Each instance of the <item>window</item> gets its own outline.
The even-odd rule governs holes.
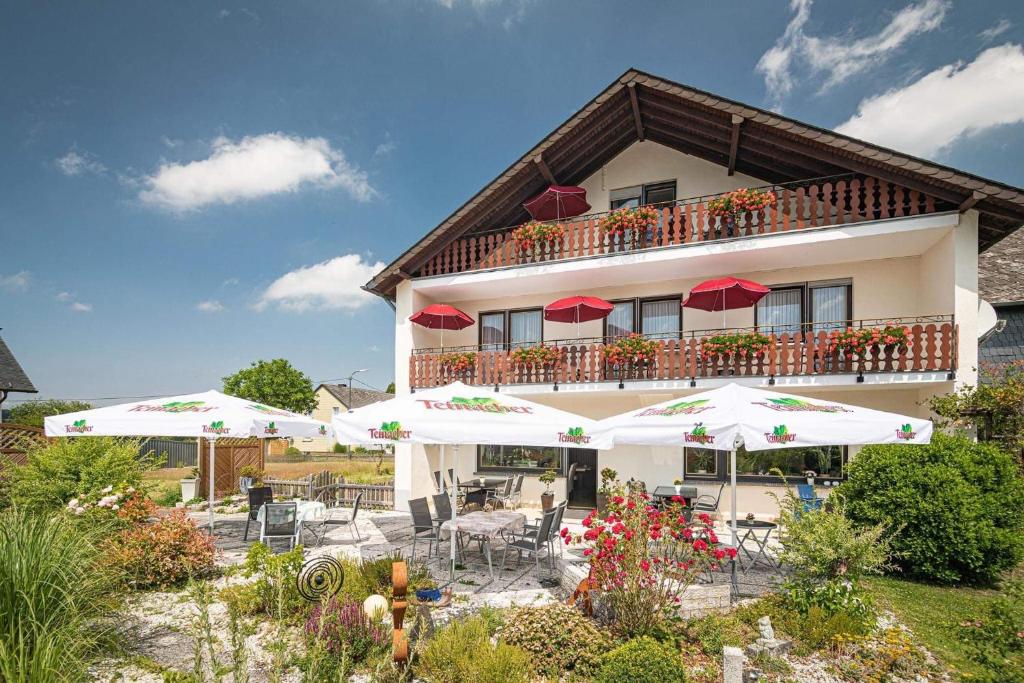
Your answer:
[[[484,445],[478,446],[477,457],[477,471],[498,470],[509,470],[542,471],[553,468],[561,473],[563,449],[551,447],[540,448],[524,446],[509,446]]]
[[[480,342],[482,350],[498,350],[502,349],[505,343],[505,312],[496,312],[494,313],[483,313],[480,317]]]
[[[626,300],[628,301],[613,302],[613,311],[607,316],[605,324],[605,336],[611,338],[617,338],[626,336],[635,331],[635,313],[636,305],[634,300]]]
[[[850,317],[850,285],[846,284],[838,285],[814,286],[810,289],[811,322],[813,331],[817,332],[823,330],[844,329]]]
[[[333,408],[332,406],[332,411],[333,415],[339,415],[340,413],[340,407],[338,406],[334,406]]]
[[[668,181],[611,190],[609,196],[611,210],[623,208],[634,208],[641,205],[656,204],[675,201],[676,197],[676,180]]]
[[[776,470],[781,470],[786,477],[802,478],[805,471],[814,471],[818,476],[838,478],[843,476],[846,448],[839,446],[816,447],[749,451],[741,447],[737,452],[737,474],[769,476]]]
[[[796,333],[806,329],[817,331],[845,328],[852,316],[852,284],[848,282],[824,282],[784,286],[774,289],[759,301],[756,308],[756,324],[762,332],[770,334]]]
[[[758,302],[756,310],[756,325],[766,334],[798,333],[801,329],[803,318],[803,290],[800,286],[795,288],[775,289],[765,296]]]
[[[685,466],[685,475],[715,475],[717,472],[718,455],[720,451],[698,448],[684,448]]]
[[[538,345],[543,339],[542,327],[543,323],[542,308],[533,310],[511,311],[509,315],[509,348]]]
[[[681,304],[680,299],[673,299],[641,301],[641,333],[650,338],[659,339],[679,338],[681,327]]]

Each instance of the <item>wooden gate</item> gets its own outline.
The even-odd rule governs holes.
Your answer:
[[[255,438],[220,438],[216,440],[215,477],[215,492],[219,494],[237,490],[240,469],[248,465],[262,471],[265,467],[262,440]],[[209,441],[202,438],[199,460],[199,496],[205,498],[208,493]]]
[[[0,423],[0,469],[7,463],[24,464],[27,459],[26,453],[33,446],[46,444],[48,440],[42,428],[8,423]]]

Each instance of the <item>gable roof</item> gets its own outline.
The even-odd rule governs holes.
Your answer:
[[[1024,361],[1024,304],[1014,304],[997,307],[997,312],[999,319],[1003,320],[1005,325],[1001,330],[995,331],[979,344],[979,363],[1001,364]]]
[[[542,190],[554,179],[563,186],[580,183],[633,143],[646,139],[724,166],[732,165],[736,170],[776,183],[854,172],[867,174],[929,194],[957,206],[969,206],[979,211],[979,249],[984,251],[1024,224],[1024,190],[878,146],[636,70],[631,68],[379,273],[363,288],[390,299],[398,282],[412,276],[420,265],[445,245],[464,234],[488,228],[515,225],[528,219],[521,203]]]
[[[979,293],[982,298],[990,303],[1024,302],[1024,228],[1017,231],[983,254],[979,255]]]
[[[350,409],[362,407],[370,404],[392,399],[394,395],[390,393],[367,389],[351,387],[351,399],[352,405],[348,405],[349,399],[349,386],[342,384],[325,384],[320,385],[318,389],[322,387],[341,403]]]
[[[4,341],[0,337],[0,392],[38,393],[36,389]]]

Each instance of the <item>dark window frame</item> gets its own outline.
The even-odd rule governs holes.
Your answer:
[[[644,297],[624,298],[609,300],[611,304],[628,303],[633,303],[633,319],[632,323],[633,331],[641,334],[645,334],[642,329],[642,306],[644,302],[650,302],[674,300],[679,304],[679,338],[682,338],[684,326],[684,312],[682,307],[683,293],[672,293],[665,295]],[[602,320],[602,335],[605,340],[610,339],[608,328],[607,317]]]
[[[541,338],[539,343],[543,343],[545,338],[545,320],[543,314],[543,307],[530,306],[526,307],[507,309],[498,309],[482,311],[478,311],[478,318],[481,322],[478,326],[478,333],[477,342],[478,348],[483,348],[484,344],[482,340],[483,326],[482,322],[483,316],[497,314],[503,314],[503,340],[501,344],[501,350],[509,350],[511,347],[510,335],[511,331],[511,314],[519,312],[539,312],[541,317]]]
[[[667,180],[657,181],[622,187],[609,190],[609,210],[616,210],[617,207],[613,206],[615,201],[624,201],[623,199],[612,200],[612,194],[619,191],[629,189],[633,187],[638,187],[640,191],[639,197],[636,197],[640,206],[651,204],[648,198],[650,192],[663,189],[671,186],[673,190],[673,199],[668,201],[675,202],[678,198],[678,179],[671,179]],[[626,201],[635,197],[628,197]]]
[[[537,475],[541,474],[549,469],[555,469],[558,475],[563,475],[565,472],[565,465],[567,454],[567,448],[555,447],[558,452],[558,464],[556,468],[542,467],[532,468],[492,466],[482,464],[483,449],[489,447],[484,445],[477,445],[476,450],[476,473],[492,473],[496,472],[505,473],[522,473],[528,475]],[[508,448],[517,448],[525,446],[503,445],[499,445],[495,447],[503,449]]]
[[[714,449],[716,472],[704,474],[685,473],[686,459],[689,451],[701,450],[684,447],[684,453],[683,470],[685,479],[703,482],[728,483],[730,479],[729,470],[729,451]],[[737,483],[746,483],[776,484],[784,482],[784,478],[769,474],[762,475],[737,473]],[[837,476],[823,476],[819,473],[816,479],[820,481],[824,480],[833,481],[845,481],[850,460],[850,451],[848,446],[837,446],[841,451],[841,474]],[[804,477],[800,474],[787,474],[785,481],[803,483]]]
[[[768,286],[773,291],[800,290],[801,322],[801,331],[811,330],[816,321],[811,320],[813,310],[812,305],[812,289],[842,286],[846,287],[847,308],[846,313],[846,322],[853,321],[853,278],[840,278],[837,279],[788,283]],[[759,308],[755,303],[754,307],[754,324],[756,330],[767,324],[759,321]],[[823,322],[841,322],[839,321],[819,321]]]

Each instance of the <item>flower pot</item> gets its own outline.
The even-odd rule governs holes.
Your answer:
[[[545,511],[551,510],[554,506],[554,492],[544,492],[541,497],[542,510]]]
[[[198,480],[194,478],[180,479],[182,499],[185,503],[198,497],[197,495],[198,491]]]
[[[683,485],[675,485],[674,488],[677,495],[681,494],[682,486]]]
[[[807,476],[806,481],[808,485],[814,485],[815,481],[815,477],[808,477]]]
[[[239,477],[239,490],[242,495],[247,494],[248,490],[254,486],[255,480],[253,477]]]

